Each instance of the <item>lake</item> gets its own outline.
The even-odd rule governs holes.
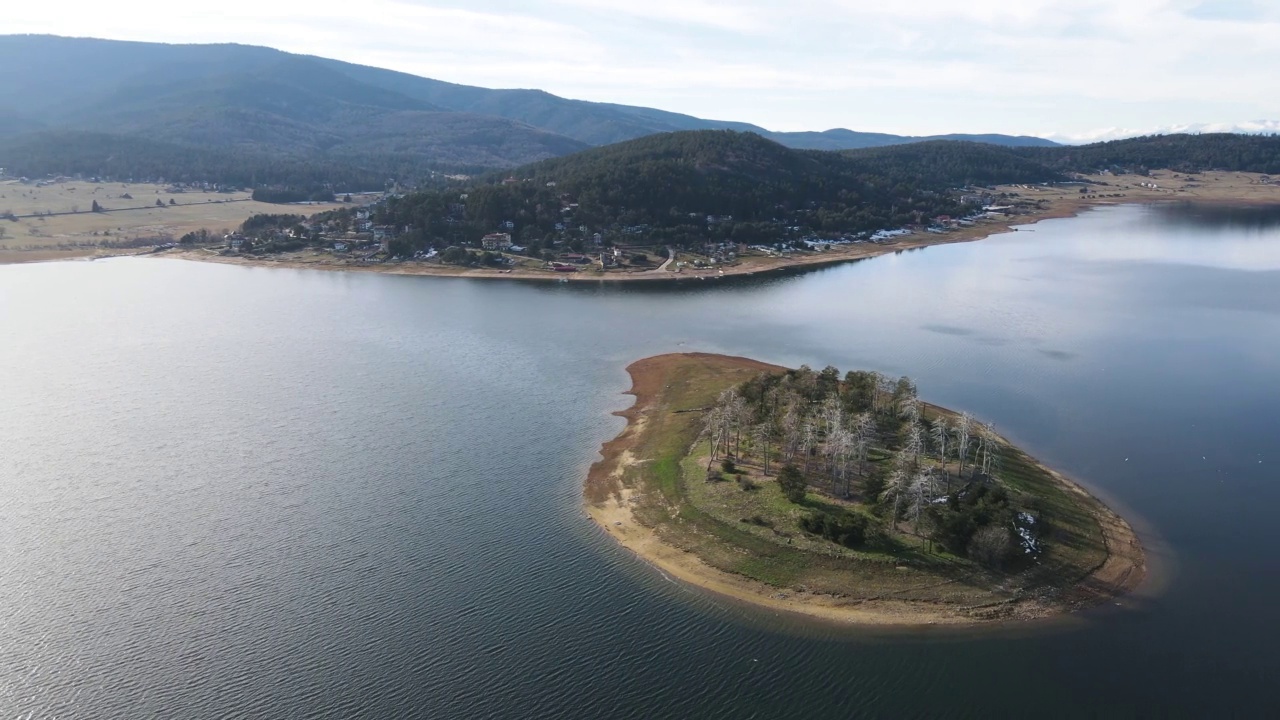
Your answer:
[[[1280,625],[1273,614],[1280,589],[1280,381],[1280,211],[1122,206],[1042,223],[980,242],[930,248],[800,274],[659,286],[522,283],[240,267],[149,258],[0,267],[0,705],[11,718],[405,717],[774,718],[1036,715],[1264,716],[1280,709],[1267,682],[1280,664]],[[878,370],[915,379],[925,400],[973,412],[1042,460],[1082,481],[1134,522],[1152,552],[1153,582],[1139,595],[1065,623],[974,634],[848,630],[741,606],[672,582],[615,545],[580,512],[581,483],[600,443],[621,431],[629,361],[658,352],[724,352],[786,365]]]

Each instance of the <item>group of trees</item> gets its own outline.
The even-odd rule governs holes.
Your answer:
[[[605,230],[644,226],[644,242],[685,246],[709,241],[776,242],[785,227],[800,226],[823,232],[862,232],[920,222],[941,214],[964,214],[965,208],[945,189],[971,181],[993,179],[1030,182],[1060,178],[1059,174],[1033,162],[972,143],[925,143],[903,152],[889,147],[874,155],[792,150],[750,133],[707,131],[652,136],[538,163],[474,183],[415,193],[388,204],[378,221],[423,229],[430,238],[472,240],[510,220],[522,242],[567,238],[556,227],[568,220],[574,225]],[[566,214],[564,205],[571,201],[574,209]]]
[[[864,510],[880,518],[884,533],[910,533],[995,567],[1007,560],[1015,545],[1017,513],[1011,498],[997,478],[1005,446],[991,425],[979,423],[967,414],[956,415],[922,404],[910,378],[893,379],[876,372],[849,372],[842,377],[834,366],[817,372],[806,368],[761,376],[724,392],[705,416],[705,436],[709,444],[708,473],[717,459],[756,464],[764,476],[775,475],[784,494],[794,503],[804,503],[807,491],[817,491],[839,501],[844,510],[834,513],[828,507],[805,516],[801,528],[850,547],[869,541],[878,532],[858,517]],[[985,538],[980,547],[973,542],[979,535]]]

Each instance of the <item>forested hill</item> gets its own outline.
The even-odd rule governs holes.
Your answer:
[[[1063,179],[1059,172],[991,146],[973,143],[934,142],[849,153],[793,150],[755,134],[730,131],[697,131],[652,136],[530,165],[475,183],[414,194],[388,204],[381,220],[391,225],[417,227],[424,242],[452,236],[469,241],[510,221],[522,241],[533,243],[562,231],[564,227],[641,230],[650,239],[683,244],[721,236],[747,243],[777,238],[782,227],[798,226],[827,233],[857,233],[921,222],[941,214],[961,214],[969,212],[949,189],[972,182],[1039,182]]]
[[[1280,138],[1244,138],[1212,135],[1136,139],[1080,148],[1006,148],[977,143],[938,141],[841,152],[790,149],[753,133],[726,131],[693,131],[652,136],[543,161],[471,181],[410,195],[386,204],[380,222],[415,228],[416,243],[469,242],[501,228],[514,230],[519,241],[533,245],[588,230],[641,235],[652,241],[688,244],[714,239],[754,242],[778,238],[789,227],[805,232],[851,234],[926,222],[939,215],[964,215],[973,211],[956,188],[1067,180],[1071,173],[1115,169],[1127,171],[1189,166],[1206,169],[1263,170],[1271,166],[1280,147]]]
[[[1012,151],[1019,156],[1062,171],[1091,172],[1103,169],[1171,169],[1184,172],[1223,170],[1280,174],[1280,136],[1221,134],[1187,134],[1140,137],[1080,146],[1064,146],[1053,148],[1019,148]]]

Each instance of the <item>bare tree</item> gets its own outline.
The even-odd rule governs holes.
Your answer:
[[[999,455],[999,441],[993,425],[987,422],[979,427],[979,451],[981,466],[981,473],[989,478],[992,474]]]
[[[955,428],[956,436],[956,451],[959,463],[958,477],[962,479],[964,466],[970,447],[973,422],[972,416],[967,412],[962,414],[957,423]]]
[[[933,442],[936,455],[949,493],[950,487],[949,474],[947,470],[947,445],[950,429],[945,417],[939,416],[934,422],[930,431],[930,436]]]
[[[852,431],[855,439],[854,451],[858,465],[858,471],[861,476],[865,471],[864,467],[874,430],[874,422],[868,413],[862,413],[854,418]]]
[[[770,443],[772,432],[771,425],[767,422],[756,424],[752,429],[752,439],[753,443],[761,452],[763,463],[763,471],[767,476],[770,472]]]
[[[912,479],[909,490],[911,503],[911,510],[914,522],[914,531],[918,535],[920,531],[920,522],[923,511],[934,499],[937,495],[937,485],[932,473],[927,471],[918,472]]]

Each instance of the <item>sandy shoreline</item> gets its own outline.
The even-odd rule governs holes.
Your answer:
[[[1130,525],[1095,498],[1096,512],[1108,549],[1108,558],[1068,591],[1051,602],[1037,599],[1018,599],[1016,613],[993,613],[989,619],[976,618],[972,608],[952,608],[933,603],[903,601],[886,598],[854,601],[798,589],[783,589],[714,568],[695,555],[663,542],[654,529],[638,521],[633,511],[637,490],[622,483],[625,468],[643,460],[631,454],[650,416],[660,410],[664,374],[674,354],[638,360],[627,368],[634,384],[627,394],[637,397],[633,406],[616,414],[628,420],[624,431],[601,447],[602,459],[591,467],[584,488],[584,508],[588,516],[615,541],[667,575],[707,591],[772,610],[794,613],[844,625],[974,627],[1057,617],[1136,591],[1147,573],[1144,549]],[[736,366],[767,371],[782,369],[745,358],[722,358]],[[1051,475],[1073,492],[1092,497],[1076,483],[1046,468]],[[693,353],[695,357],[720,358]]]

